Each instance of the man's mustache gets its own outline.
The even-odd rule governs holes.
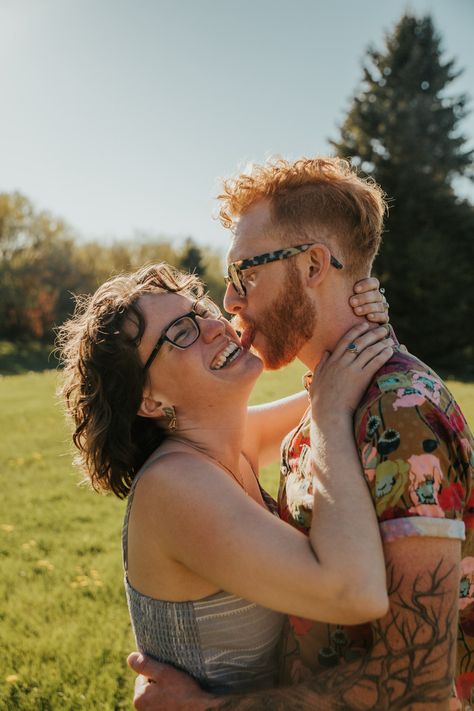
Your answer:
[[[243,332],[247,329],[254,328],[255,324],[253,322],[243,318],[238,315],[235,315],[230,318],[230,322],[239,337],[241,336]]]

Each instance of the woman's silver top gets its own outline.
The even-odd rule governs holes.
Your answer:
[[[135,638],[140,651],[162,662],[170,664],[190,674],[206,689],[221,693],[267,688],[275,684],[278,667],[277,650],[285,616],[225,591],[221,591],[202,599],[183,602],[172,602],[153,598],[141,593],[132,586],[128,579],[128,526],[135,488],[141,475],[137,475],[130,492],[123,526],[122,539],[126,595]],[[261,489],[262,495],[269,510],[277,515],[276,504],[267,492]]]

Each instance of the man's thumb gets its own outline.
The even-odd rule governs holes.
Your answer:
[[[152,659],[138,652],[133,652],[128,656],[127,661],[128,664],[135,673],[149,677],[153,677],[153,675],[159,671],[159,664]]]

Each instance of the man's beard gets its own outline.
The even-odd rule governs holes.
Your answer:
[[[292,362],[306,343],[313,335],[317,321],[315,308],[311,300],[305,292],[299,271],[296,265],[288,264],[284,283],[278,295],[274,300],[272,305],[266,308],[259,316],[258,321],[248,321],[237,318],[234,323],[237,327],[244,326],[264,337],[265,341],[262,345],[258,344],[257,351],[264,364],[265,368],[273,370],[278,369]]]

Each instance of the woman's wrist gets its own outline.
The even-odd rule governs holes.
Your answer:
[[[348,430],[352,432],[353,426],[353,411],[349,408],[335,408],[331,409],[318,407],[319,408],[312,407],[312,421],[316,429],[324,433],[336,430],[344,431]]]

